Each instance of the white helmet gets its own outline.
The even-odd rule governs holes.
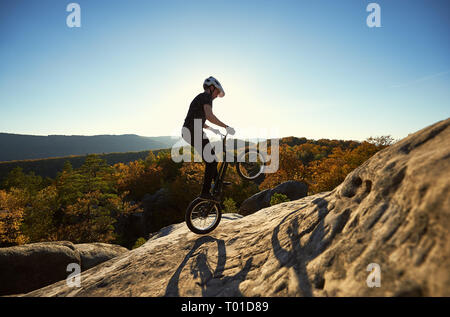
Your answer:
[[[210,78],[205,79],[203,86],[205,90],[207,86],[209,86],[214,85],[216,88],[220,90],[219,97],[224,97],[225,93],[223,88],[218,80],[211,76]]]

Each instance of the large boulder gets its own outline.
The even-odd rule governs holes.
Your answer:
[[[181,221],[184,219],[184,210],[181,210],[176,200],[176,197],[172,197],[171,194],[167,188],[163,187],[158,190],[152,195],[149,194],[145,195],[142,201],[143,215],[143,220],[145,227],[146,234],[156,232],[162,228]]]
[[[122,238],[125,245],[130,248],[132,247],[137,239],[142,237],[147,239],[149,235],[155,233],[162,228],[181,221],[184,216],[184,211],[180,209],[179,205],[174,197],[172,197],[168,189],[164,187],[162,187],[152,194],[145,194],[140,204],[142,211],[135,212],[120,216],[118,220],[115,224],[115,228]]]
[[[308,188],[307,184],[300,182],[291,180],[283,183],[271,189],[264,190],[253,195],[247,199],[243,201],[239,209],[239,213],[243,215],[248,215],[253,213],[259,210],[270,206],[270,201],[273,194],[278,193],[286,195],[291,201],[299,199],[307,196]]]
[[[121,239],[121,244],[125,245],[129,248],[132,248],[136,240],[141,237],[147,238],[148,234],[148,231],[146,227],[145,220],[144,212],[138,211],[119,216],[116,223],[114,225],[116,232],[120,235]]]
[[[117,245],[108,244],[104,243],[86,243],[82,244],[76,244],[75,249],[79,252],[81,265],[81,270],[84,271],[89,269],[99,264],[129,251],[127,248]]]
[[[0,248],[0,295],[15,294],[27,292],[31,291],[67,278],[73,271],[71,270],[67,271],[67,265],[73,263],[80,266],[81,271],[84,271],[110,259],[129,251],[121,246],[102,243],[96,243],[74,244],[68,241],[60,241],[58,242],[48,242],[34,243],[18,246],[4,248]]]
[[[64,279],[70,274],[66,270],[68,264],[72,263],[81,264],[79,252],[75,248],[73,243],[66,241],[60,242],[44,242],[4,248],[0,248],[0,295],[14,294],[28,292]]]

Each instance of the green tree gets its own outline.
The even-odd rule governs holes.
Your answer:
[[[28,237],[31,242],[50,241],[56,241],[57,224],[55,222],[55,214],[59,207],[56,186],[52,185],[43,189],[36,194],[31,202],[25,206],[24,217],[23,223],[21,228],[24,235]]]
[[[20,167],[17,167],[11,170],[3,182],[2,187],[4,189],[9,189],[14,188],[23,189],[28,191],[34,193],[38,191],[44,187],[44,182],[41,176],[35,175],[35,173],[31,172],[27,174],[22,171],[24,170]]]
[[[224,207],[224,213],[237,213],[238,211],[235,201],[231,198],[226,198],[223,203]]]
[[[169,151],[160,151],[157,156],[156,159],[156,166],[162,169],[162,174],[163,183],[165,184],[169,183],[173,181],[179,176],[181,172],[180,171],[181,168],[183,163],[181,162],[178,163],[173,160],[172,161],[171,155]]]
[[[83,192],[86,193],[99,190],[103,192],[109,192],[113,191],[114,179],[113,168],[106,163],[106,160],[100,158],[98,155],[93,154],[87,156],[85,161],[83,165],[79,168],[78,173],[82,176],[84,185]]]
[[[271,198],[270,203],[271,206],[285,202],[286,202],[290,201],[288,197],[286,195],[279,193],[274,193]]]
[[[65,161],[64,164],[63,168],[63,172],[71,173],[73,171],[73,167],[71,163],[69,162],[71,161]]]
[[[139,238],[138,238],[132,248],[133,249],[135,249],[141,246],[146,243],[146,239],[142,237],[141,237]]]

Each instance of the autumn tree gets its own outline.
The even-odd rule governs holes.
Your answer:
[[[113,225],[116,221],[111,215],[111,209],[115,208],[114,203],[108,195],[103,194],[99,191],[94,191],[85,194],[74,203],[65,208],[65,216],[64,225],[59,228],[58,233],[59,238],[77,243],[83,243],[96,241],[109,242],[115,239]]]
[[[28,241],[27,237],[21,232],[21,226],[23,221],[25,201],[26,199],[22,189],[14,188],[8,192],[0,189],[0,247],[4,247],[18,244],[22,244]]]
[[[279,166],[278,170],[274,173],[266,174],[263,183],[258,187],[262,190],[265,189],[272,188],[286,181],[291,180],[303,181],[307,178],[307,174],[308,170],[302,162],[294,148],[289,146],[285,144],[281,144],[279,150]]]
[[[366,142],[362,142],[360,145],[352,150],[348,149],[344,150],[339,147],[335,147],[331,155],[319,161],[314,161],[310,168],[311,179],[310,182],[310,189],[312,193],[316,193],[325,191],[329,191],[333,189],[341,183],[349,173],[359,166],[377,152],[380,148],[373,144]]]
[[[128,192],[128,198],[137,201],[141,200],[146,194],[152,194],[162,186],[162,179],[163,175],[161,167],[157,167],[155,161],[151,164],[146,164],[141,161],[135,161],[128,164],[118,163],[114,167],[117,178],[117,185],[120,193]]]

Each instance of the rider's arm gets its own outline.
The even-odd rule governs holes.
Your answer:
[[[204,110],[206,118],[206,120],[210,121],[211,123],[215,124],[224,128],[228,128],[226,127],[228,126],[221,121],[213,114],[211,105],[207,104],[204,105]]]
[[[209,126],[205,123],[204,123],[203,127],[204,129],[208,129],[212,131],[215,129]]]

